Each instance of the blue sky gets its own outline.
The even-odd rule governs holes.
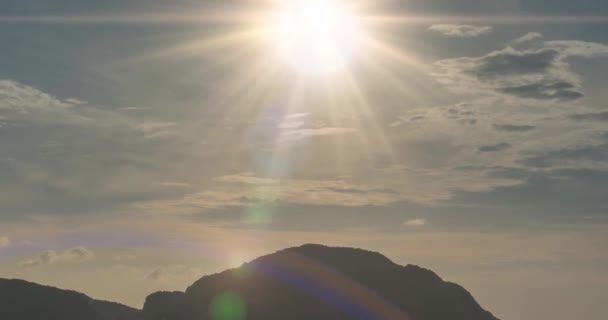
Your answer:
[[[366,41],[340,74],[301,74],[267,40],[251,33],[269,22],[255,14],[273,11],[269,1],[88,1],[0,0],[0,276],[23,278],[82,291],[100,298],[119,300],[137,307],[151,290],[180,290],[199,277],[282,247],[309,242],[358,246],[381,251],[398,262],[424,265],[471,290],[482,305],[504,319],[603,319],[608,253],[608,112],[606,86],[608,82],[608,3],[598,0],[571,1],[389,0],[360,3]],[[112,288],[104,285],[110,279],[119,279]]]

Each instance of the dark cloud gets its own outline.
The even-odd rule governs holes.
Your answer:
[[[469,71],[481,78],[494,77],[502,77],[506,75],[518,75],[541,74],[546,72],[552,68],[558,60],[560,54],[557,50],[551,49],[545,49],[537,51],[518,51],[508,48],[504,50],[491,53],[477,60],[475,68]]]
[[[578,90],[575,84],[566,81],[552,82],[546,83],[541,81],[535,83],[519,86],[499,88],[498,91],[507,94],[524,98],[542,100],[546,100],[569,101],[578,99],[583,97],[585,95]]]
[[[435,75],[439,81],[447,85],[461,90],[465,89],[470,91],[489,90],[516,97],[528,99],[562,101],[570,101],[582,98],[584,95],[581,90],[577,76],[571,72],[568,65],[564,60],[570,56],[577,56],[590,57],[603,52],[603,46],[593,43],[583,43],[562,42],[553,45],[557,48],[545,48],[537,50],[525,50],[521,51],[510,47],[479,57],[464,57],[438,61],[436,64],[442,72]]]
[[[483,153],[496,152],[504,151],[509,149],[512,148],[512,145],[508,143],[504,142],[492,145],[488,145],[482,146],[478,148],[478,151]]]
[[[603,111],[605,112],[590,113],[576,114],[569,117],[573,120],[578,121],[608,121],[608,111]]]
[[[608,163],[608,143],[603,143],[598,145],[593,145],[555,150],[546,151],[535,154],[527,158],[522,161],[525,165],[533,167],[544,168],[558,166],[573,163],[579,163],[583,161],[598,162]]]
[[[502,124],[495,124],[494,126],[495,130],[499,131],[512,132],[525,132],[532,131],[536,129],[536,126],[528,125],[522,125]]]
[[[504,167],[500,168],[490,169],[487,173],[489,177],[501,176],[506,177],[518,177],[522,179],[522,184],[512,186],[500,187],[488,192],[478,193],[461,192],[452,202],[459,203],[474,203],[482,205],[491,203],[496,209],[502,207],[510,213],[518,212],[523,215],[529,215],[533,213],[539,215],[558,215],[579,216],[584,213],[607,215],[605,196],[608,186],[608,171],[589,169],[562,169],[542,170]]]

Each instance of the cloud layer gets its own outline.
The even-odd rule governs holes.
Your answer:
[[[30,259],[24,260],[20,262],[20,266],[27,268],[49,265],[58,264],[81,263],[92,260],[94,256],[93,252],[84,247],[76,247],[68,249],[62,251],[50,250],[43,253],[36,257]]]
[[[463,38],[471,38],[476,37],[487,34],[493,31],[493,27],[489,26],[460,25],[456,24],[437,24],[429,27],[429,30],[437,32],[447,36],[451,36]]]

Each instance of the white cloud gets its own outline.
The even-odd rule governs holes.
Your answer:
[[[20,262],[20,266],[28,268],[33,267],[56,264],[67,263],[80,263],[85,262],[90,260],[94,258],[94,253],[88,249],[83,247],[76,247],[60,251],[50,250],[43,253],[36,257],[30,259],[24,260]]]
[[[418,218],[414,219],[408,220],[404,222],[404,225],[410,227],[417,227],[426,225],[427,223],[426,219],[422,218]]]
[[[281,133],[279,140],[281,142],[294,142],[307,139],[307,138],[325,136],[332,136],[352,134],[358,131],[353,128],[341,128],[327,127],[323,128],[299,129],[287,130]]]
[[[8,237],[4,236],[2,237],[0,237],[0,248],[4,248],[8,246],[10,243],[10,239]]]
[[[569,56],[589,58],[602,57],[608,57],[608,46],[600,43],[582,41],[570,40],[561,40],[559,41],[547,41],[543,44],[548,48],[554,49],[559,51],[565,56]]]
[[[533,41],[536,40],[540,39],[544,36],[540,33],[536,32],[530,32],[520,37],[513,40],[512,43],[516,44],[520,44]]]
[[[68,101],[62,101],[50,95],[29,86],[10,80],[4,80],[0,79],[0,110],[11,110],[22,114],[26,114],[36,110],[55,109],[67,108],[74,105]]]
[[[489,26],[460,25],[456,24],[439,24],[435,25],[432,25],[429,30],[437,32],[447,36],[452,36],[464,38],[468,38],[477,37],[482,35],[487,34],[493,31],[493,27]]]
[[[138,125],[136,128],[140,131],[144,133],[144,137],[148,139],[152,139],[165,137],[173,134],[174,133],[171,129],[175,127],[177,124],[173,122],[146,122]]]

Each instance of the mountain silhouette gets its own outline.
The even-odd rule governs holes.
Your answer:
[[[15,320],[276,320],[338,320],[342,319],[369,320],[373,319],[418,320],[497,320],[492,314],[484,310],[466,290],[457,284],[444,281],[432,271],[414,265],[400,266],[378,253],[352,248],[341,248],[316,245],[306,245],[288,249],[258,258],[237,268],[201,278],[183,292],[157,292],[148,296],[141,311],[114,303],[95,300],[83,294],[39,285],[19,280],[0,280],[0,319]]]
[[[329,319],[397,319],[422,320],[496,320],[494,316],[480,307],[471,295],[459,285],[444,281],[433,272],[413,265],[403,266],[397,265],[381,254],[353,248],[335,248],[318,245],[306,245],[284,250],[256,259],[237,268],[201,278],[188,288],[185,293],[167,292],[153,294],[147,298],[143,311],[146,320],[257,320],[288,319],[292,320]]]
[[[5,320],[139,320],[140,311],[117,303],[95,300],[81,293],[41,285],[19,280],[0,279],[0,319]]]

